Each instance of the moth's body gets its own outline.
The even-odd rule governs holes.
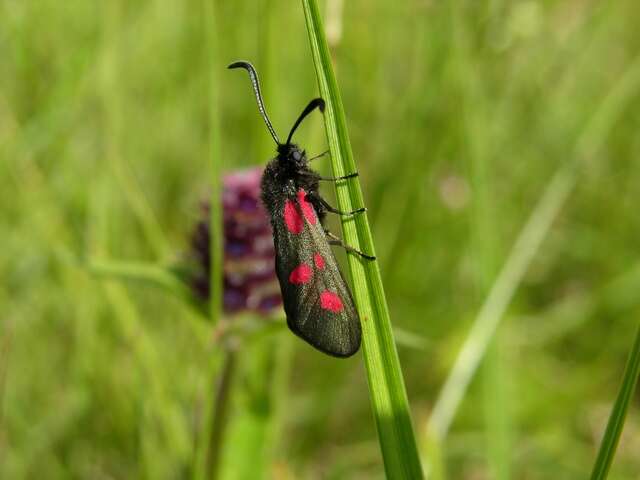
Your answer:
[[[326,212],[319,195],[319,175],[308,167],[307,156],[295,145],[281,145],[278,149],[278,156],[267,164],[262,179],[262,199],[270,215],[276,254],[276,272],[280,283],[288,326],[295,333],[323,352],[340,357],[350,356],[359,349],[361,333],[358,317],[352,297],[331,250],[322,222]]]
[[[270,216],[276,254],[276,271],[280,285],[289,328],[297,335],[322,352],[338,357],[349,357],[358,351],[361,340],[361,330],[359,318],[352,297],[331,250],[330,243],[342,244],[337,238],[330,235],[324,228],[322,222],[327,212],[341,213],[324,202],[319,193],[319,180],[327,180],[308,167],[308,160],[304,151],[291,142],[292,135],[302,120],[316,108],[324,110],[324,102],[320,99],[314,99],[309,103],[293,126],[286,143],[280,143],[266,114],[255,69],[248,62],[235,62],[229,68],[244,68],[249,72],[260,111],[271,134],[277,145],[277,156],[269,162],[264,171],[261,183],[261,196]],[[345,247],[365,258],[375,258]],[[358,174],[353,174],[342,178],[351,178]],[[349,214],[365,211],[360,209]]]

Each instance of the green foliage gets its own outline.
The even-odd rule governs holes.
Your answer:
[[[590,474],[602,437],[608,453],[618,435],[604,433],[640,314],[637,199],[640,179],[638,2],[496,1],[455,2],[320,1],[355,162],[346,149],[345,166],[359,168],[359,182],[338,187],[336,203],[366,205],[419,447],[434,478],[494,477],[583,479]],[[187,294],[163,266],[175,264],[185,249],[200,201],[210,195],[212,156],[220,155],[226,170],[266,163],[274,148],[255,109],[246,81],[226,73],[226,64],[240,58],[253,61],[262,75],[266,103],[277,131],[286,131],[307,101],[318,93],[301,4],[276,0],[217,2],[215,23],[209,16],[209,0],[169,2],[159,0],[66,2],[26,0],[0,3],[0,449],[0,478],[154,478],[193,478],[215,381],[223,363],[212,327],[184,298]],[[292,337],[279,320],[260,330],[253,318],[238,320],[231,330],[251,332],[241,344],[222,457],[221,479],[253,473],[264,478],[383,478],[384,472],[363,363],[326,358]],[[626,421],[608,479],[637,478],[639,469],[640,414],[628,374],[625,383]],[[327,149],[320,115],[314,115],[297,132],[297,140],[311,155]],[[364,250],[370,248],[358,222],[345,221],[345,236]],[[472,361],[455,369],[468,338],[475,339]],[[620,406],[611,424],[621,431]],[[434,437],[429,420],[445,427]]]

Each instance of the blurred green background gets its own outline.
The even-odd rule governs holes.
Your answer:
[[[526,220],[541,199],[556,195],[558,214],[548,213],[550,229],[537,229],[544,239],[516,290],[493,342],[438,450],[444,479],[583,479],[590,471],[640,316],[639,215],[640,155],[640,5],[632,0],[413,1],[327,0],[322,6],[389,303],[418,441],[428,458],[427,421],[458,352]],[[171,293],[142,283],[95,276],[87,267],[93,260],[170,264],[180,258],[210,185],[212,108],[218,112],[221,161],[225,170],[264,164],[273,154],[273,144],[257,113],[246,75],[224,70],[233,59],[251,59],[261,73],[267,107],[281,137],[317,89],[300,3],[281,0],[217,2],[215,20],[208,0],[0,1],[0,478],[191,478],[197,471],[207,414],[221,357],[211,326]],[[383,472],[361,356],[343,362],[321,355],[280,327],[243,343],[239,349],[223,452],[222,478],[382,478]],[[631,479],[640,475],[640,396],[635,398],[610,478]],[[296,140],[315,154],[326,149],[319,115],[301,127]],[[214,90],[221,102],[212,106]]]

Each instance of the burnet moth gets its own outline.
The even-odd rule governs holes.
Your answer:
[[[242,68],[248,72],[262,118],[277,145],[277,156],[266,165],[261,181],[261,197],[270,216],[272,226],[276,258],[276,272],[279,280],[288,326],[293,332],[318,350],[336,357],[349,357],[358,351],[361,341],[361,326],[352,296],[329,245],[340,245],[348,251],[370,260],[376,259],[347,246],[323,227],[323,220],[328,212],[344,215],[353,215],[366,211],[363,207],[352,212],[342,212],[330,206],[319,194],[319,182],[344,180],[355,177],[357,173],[335,178],[323,177],[308,167],[309,161],[322,156],[307,158],[305,151],[291,141],[294,133],[304,118],[317,108],[323,113],[325,104],[321,98],[315,98],[307,105],[293,125],[285,143],[281,143],[267,115],[261,93],[259,81],[255,68],[249,62],[239,61],[229,65],[229,69]]]

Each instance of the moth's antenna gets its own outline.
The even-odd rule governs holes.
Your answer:
[[[270,121],[266,111],[262,97],[258,76],[255,69],[251,63],[243,61],[237,61],[228,66],[229,69],[244,68],[248,73],[250,77],[260,113],[264,120],[266,125],[269,130],[271,135],[277,144],[280,145],[278,137]]]
[[[294,124],[288,136],[286,144],[289,145],[293,135],[295,131],[299,125],[304,119],[308,115],[317,108],[319,108],[321,112],[324,112],[325,104],[324,100],[320,98],[315,98],[307,105]]]

